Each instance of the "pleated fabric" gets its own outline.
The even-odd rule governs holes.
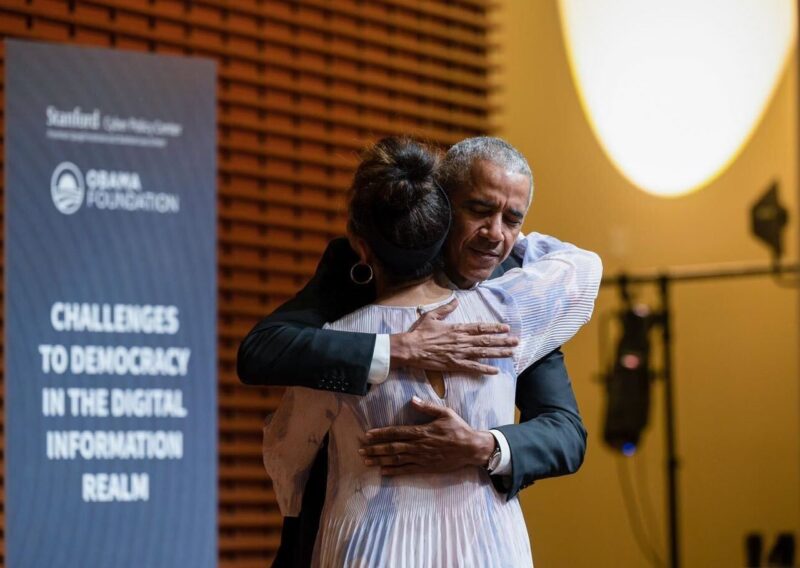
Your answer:
[[[603,268],[598,256],[547,236],[533,234],[516,244],[524,266],[470,290],[453,292],[450,298],[421,308],[427,312],[457,296],[460,303],[447,322],[506,322],[521,340],[513,358],[488,361],[500,370],[499,375],[485,376],[450,373],[444,375],[446,394],[440,399],[421,370],[407,369],[392,370],[384,383],[373,386],[365,397],[299,388],[287,389],[283,401],[264,429],[264,463],[271,477],[280,509],[285,516],[297,516],[311,463],[326,433],[330,435],[327,494],[314,553],[313,566],[332,567],[518,567],[533,566],[528,534],[518,500],[497,492],[484,468],[469,467],[446,473],[381,478],[378,469],[366,467],[357,452],[367,429],[394,425],[427,423],[432,419],[409,406],[413,396],[453,409],[474,429],[485,430],[513,422],[517,373],[571,338],[591,315]],[[391,333],[405,331],[417,320],[419,307],[368,305],[326,327],[366,333]]]

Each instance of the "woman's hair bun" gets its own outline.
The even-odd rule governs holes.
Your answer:
[[[385,158],[385,172],[388,178],[382,187],[384,206],[401,209],[407,209],[410,205],[423,198],[430,190],[430,186],[439,161],[439,155],[423,144],[405,138],[391,137],[378,141],[374,148],[378,154]]]
[[[404,250],[419,250],[430,246],[444,238],[450,223],[450,211],[447,199],[438,186],[436,180],[440,158],[439,150],[407,137],[389,137],[380,140],[363,152],[361,162],[356,170],[351,188],[350,213],[349,224],[354,233],[366,239],[374,250],[379,244],[378,240],[386,241],[396,248]],[[393,276],[423,274],[433,269],[428,261],[419,267],[419,271],[395,270]],[[397,260],[386,255],[381,260],[387,269],[397,268]],[[377,256],[381,257],[380,251],[376,251]]]
[[[437,162],[435,155],[418,145],[405,145],[394,158],[400,175],[404,175],[409,182],[418,182],[426,180],[429,176],[433,175]]]

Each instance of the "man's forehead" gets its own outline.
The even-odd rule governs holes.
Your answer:
[[[526,175],[509,170],[500,165],[485,161],[477,161],[473,166],[470,177],[470,185],[460,188],[458,192],[463,201],[479,200],[487,203],[491,203],[498,207],[506,207],[510,206],[523,211],[527,209],[531,189],[530,178]]]

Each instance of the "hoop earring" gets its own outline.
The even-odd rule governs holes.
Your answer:
[[[352,266],[350,272],[350,278],[353,283],[360,285],[365,285],[369,283],[373,280],[374,274],[372,267],[368,263],[363,263],[359,261]],[[355,275],[356,269],[363,266],[369,271],[367,279],[362,280],[358,280]]]

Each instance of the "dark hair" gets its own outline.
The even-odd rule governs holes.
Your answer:
[[[365,239],[384,271],[387,281],[397,283],[419,279],[431,275],[439,260],[439,251],[449,229],[451,212],[447,198],[435,181],[440,160],[439,152],[411,138],[386,137],[364,151],[350,188],[349,225],[352,232]]]

